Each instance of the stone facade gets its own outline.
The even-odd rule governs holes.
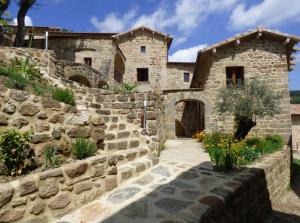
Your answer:
[[[293,139],[292,141],[293,149],[298,150],[300,149],[300,115],[292,115],[292,139]]]

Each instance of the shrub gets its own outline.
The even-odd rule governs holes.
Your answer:
[[[17,73],[23,78],[26,80],[33,79],[40,79],[41,77],[40,71],[39,70],[35,63],[32,62],[29,58],[29,57],[22,58],[14,57],[16,58],[12,61],[11,70],[16,72]]]
[[[193,138],[198,140],[199,142],[203,142],[203,141],[205,137],[205,132],[203,131],[196,131],[198,132],[194,134],[193,137]]]
[[[205,149],[208,149],[214,147],[227,148],[233,141],[234,140],[232,135],[230,134],[226,134],[215,131],[215,132],[210,133],[206,133],[204,138],[203,141]]]
[[[270,152],[275,151],[281,149],[284,145],[284,143],[283,138],[279,135],[269,135],[268,137],[267,135],[265,139],[270,148],[272,148],[272,151]]]
[[[24,171],[28,170],[34,167],[35,163],[34,162],[35,155],[33,149],[29,145],[31,138],[31,134],[28,132],[22,133],[12,130],[0,137],[0,158],[4,163],[8,170],[10,175],[20,175],[24,173]]]
[[[86,139],[81,138],[77,138],[75,141],[74,145],[73,143],[72,151],[73,155],[78,159],[84,159],[90,157],[94,155],[96,151],[96,147],[95,144]]]
[[[122,83],[124,84],[120,84],[112,86],[112,88],[111,88],[114,93],[119,94],[119,93],[124,94],[129,94],[134,92],[137,86],[136,84],[130,83]]]
[[[56,100],[62,102],[66,104],[75,105],[75,96],[72,90],[68,89],[64,89],[56,88],[52,90],[52,97]]]
[[[62,161],[58,155],[58,149],[54,147],[50,146],[45,148],[45,152],[44,156],[45,162],[45,168],[54,168],[58,167],[61,163]]]

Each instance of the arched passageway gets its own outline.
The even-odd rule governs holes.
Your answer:
[[[123,76],[125,72],[125,66],[124,61],[121,55],[119,54],[121,53],[117,53],[114,60],[114,80],[119,83],[123,83]]]
[[[91,87],[91,83],[90,82],[85,76],[77,75],[72,75],[74,76],[70,76],[69,79],[70,80],[71,80],[86,86],[89,87]]]
[[[176,137],[191,137],[198,131],[203,131],[205,128],[205,113],[204,115],[205,110],[205,106],[203,102],[198,100],[184,100],[177,102],[175,106],[176,109],[175,126]]]

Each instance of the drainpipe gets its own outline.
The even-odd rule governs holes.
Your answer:
[[[45,33],[45,50],[48,50],[48,38],[49,34],[47,30]]]
[[[144,100],[144,120],[143,121],[144,125],[144,129],[146,132],[147,120],[147,100]]]

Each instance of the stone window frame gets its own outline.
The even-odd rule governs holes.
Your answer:
[[[141,46],[140,47],[140,52],[144,54],[145,54],[147,53],[147,49],[145,45]]]
[[[84,64],[92,67],[93,60],[92,57],[86,57],[82,58],[84,59]]]
[[[189,83],[190,81],[190,73],[188,72],[184,72],[183,77],[184,84],[185,83]],[[187,79],[186,77],[187,75]]]
[[[227,87],[227,72],[226,74],[227,67],[243,67],[244,69],[244,85],[247,81],[247,78],[248,70],[245,62],[226,62],[228,63],[224,63],[222,70],[222,74],[224,79],[224,86]]]
[[[140,67],[142,68],[136,68],[136,71],[137,83],[149,83],[149,68],[145,67]],[[147,78],[146,79],[148,80],[139,80],[139,69],[140,71],[143,70],[147,70]]]

